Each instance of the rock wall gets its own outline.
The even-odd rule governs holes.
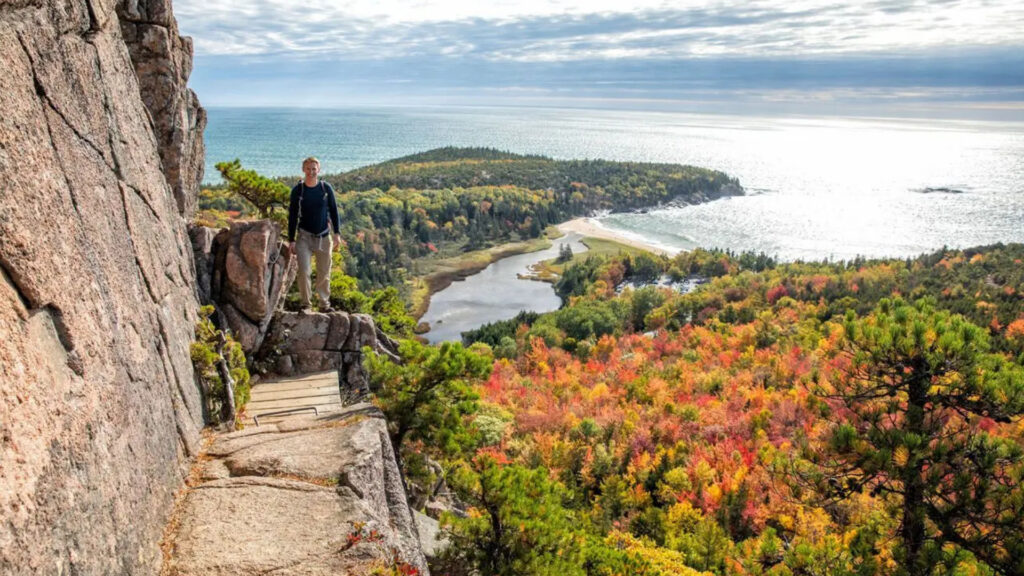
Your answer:
[[[188,353],[197,307],[191,249],[182,217],[190,202],[178,199],[168,182],[179,182],[181,195],[198,186],[201,112],[162,132],[158,112],[151,121],[136,74],[140,66],[125,43],[115,0],[16,0],[0,2],[0,166],[0,494],[0,574],[155,574],[160,566],[159,543],[175,490],[182,485],[184,457],[195,452],[203,415]],[[158,12],[167,34],[151,43],[152,32],[143,33],[143,45],[160,45],[177,67],[166,79],[176,98],[184,93],[190,55],[187,42],[177,38],[169,10]],[[192,99],[177,110],[199,110]]]
[[[202,180],[204,165],[204,148],[202,134],[206,124],[206,111],[200,106],[197,96],[186,86],[192,67],[193,50],[190,38],[180,36],[172,13],[170,0],[120,0],[117,9],[121,29],[139,81],[142,99],[151,116],[166,179],[173,193],[180,213],[187,218],[192,218],[196,209],[199,185]]]

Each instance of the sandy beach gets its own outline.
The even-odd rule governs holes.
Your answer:
[[[558,229],[564,232],[576,232],[585,237],[592,237],[610,240],[659,254],[671,256],[677,252],[664,249],[666,248],[629,236],[625,235],[603,227],[594,222],[591,218],[584,217],[575,219],[558,225]]]

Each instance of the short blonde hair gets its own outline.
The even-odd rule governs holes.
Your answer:
[[[302,167],[305,168],[305,166],[311,163],[316,163],[319,167],[320,163],[320,161],[315,157],[312,156],[305,158],[302,163]]]

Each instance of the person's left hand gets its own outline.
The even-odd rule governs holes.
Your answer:
[[[342,241],[340,234],[333,234],[333,251],[341,251]]]

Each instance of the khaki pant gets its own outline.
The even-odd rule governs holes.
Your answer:
[[[330,277],[332,260],[331,256],[333,247],[330,234],[323,237],[319,237],[300,229],[296,241],[296,251],[298,259],[298,283],[301,306],[307,309],[310,305],[311,256],[315,256],[317,270],[315,288],[320,301],[323,306],[328,306],[330,301]]]

